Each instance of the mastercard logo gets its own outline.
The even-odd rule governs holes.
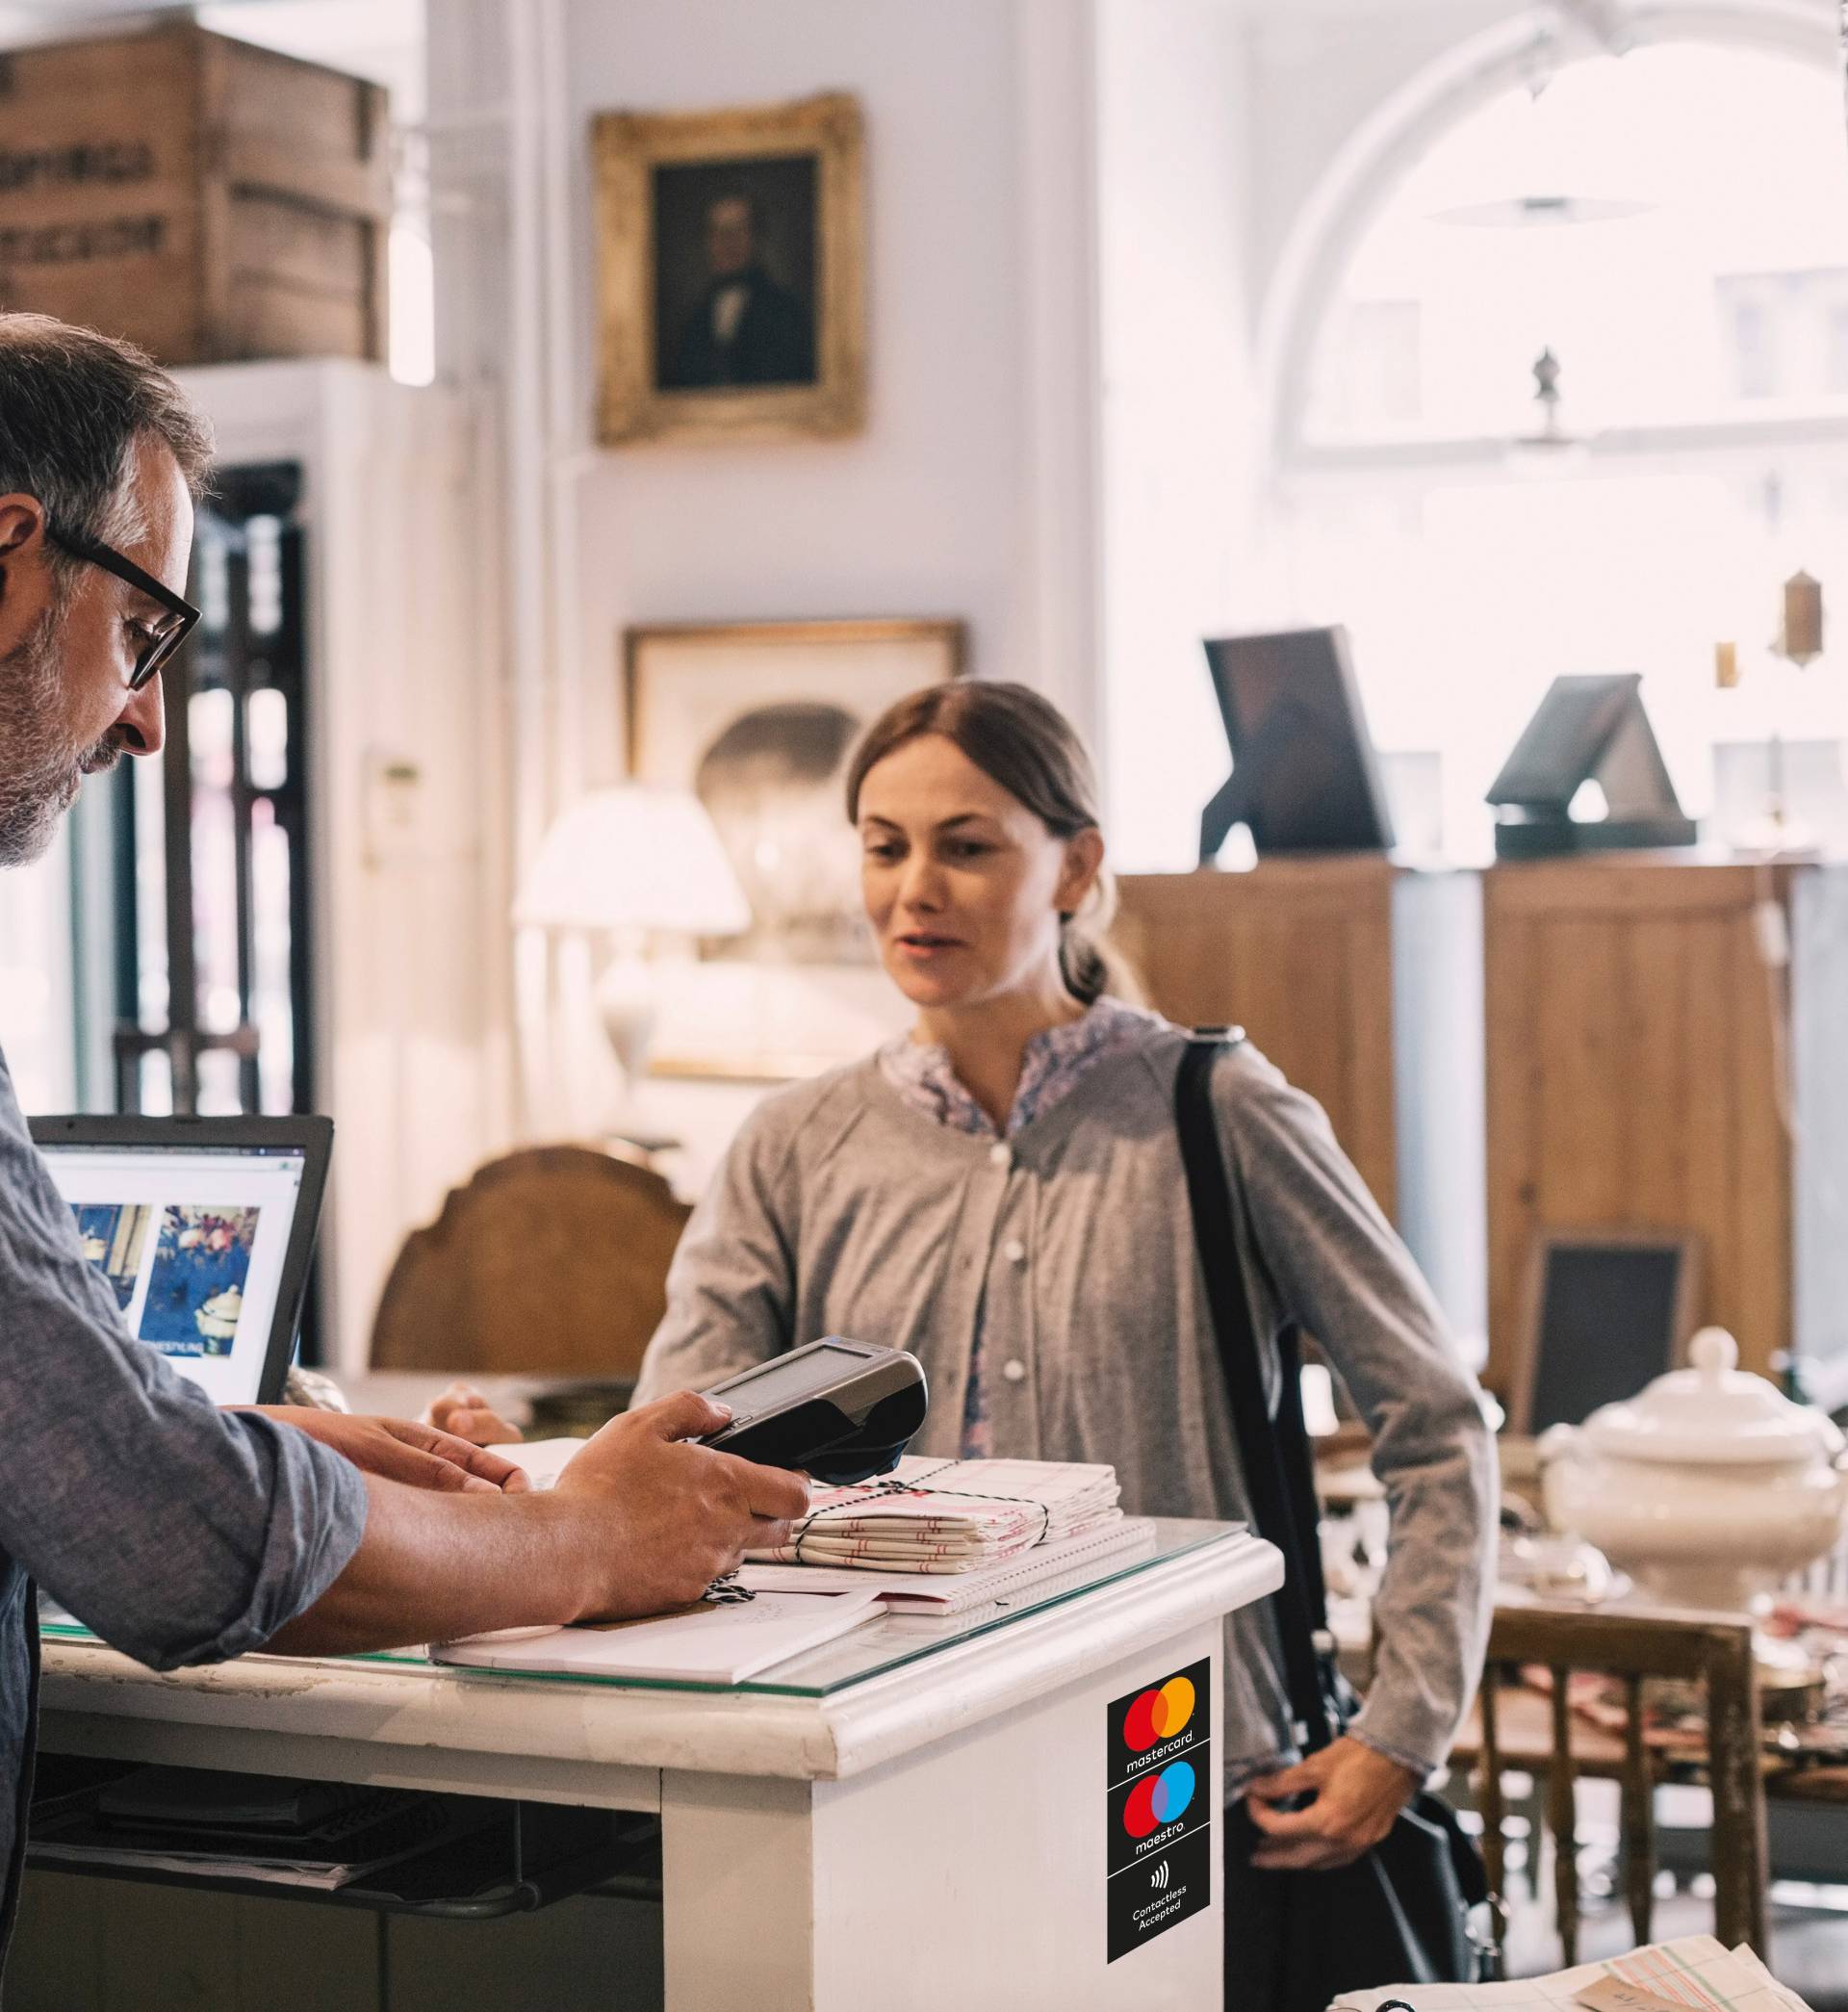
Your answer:
[[[1132,1703],[1124,1719],[1123,1736],[1126,1743],[1134,1752],[1142,1752],[1158,1742],[1176,1736],[1188,1725],[1195,1707],[1195,1688],[1186,1677],[1175,1676],[1158,1690],[1144,1690]]]
[[[1132,1839],[1142,1840],[1163,1825],[1173,1822],[1183,1816],[1194,1796],[1196,1780],[1194,1768],[1187,1762],[1178,1762],[1158,1773],[1142,1778],[1129,1795],[1123,1813],[1124,1829]]]

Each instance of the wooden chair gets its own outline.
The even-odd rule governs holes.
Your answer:
[[[1557,1922],[1567,1967],[1577,1962],[1578,1916],[1574,1787],[1579,1773],[1616,1778],[1621,1785],[1625,1887],[1637,1943],[1650,1940],[1656,1867],[1653,1791],[1666,1770],[1664,1754],[1645,1738],[1642,1687],[1651,1678],[1697,1682],[1705,1688],[1707,1723],[1706,1766],[1713,1799],[1711,1859],[1716,1890],[1716,1934],[1729,1948],[1743,1940],[1765,1955],[1766,1822],[1751,1628],[1747,1620],[1664,1610],[1600,1610],[1509,1603],[1495,1612],[1478,1710],[1479,1737],[1459,1742],[1456,1759],[1478,1762],[1484,1851],[1493,1891],[1504,1890],[1502,1769],[1510,1767],[1546,1775],[1546,1824],[1553,1842]],[[1567,1682],[1576,1669],[1623,1679],[1626,1721],[1621,1737],[1574,1722]],[[1510,1672],[1530,1664],[1545,1666],[1551,1674],[1551,1698],[1504,1683]]]
[[[659,1174],[591,1148],[568,1145],[521,1149],[485,1164],[447,1198],[436,1224],[411,1233],[387,1278],[374,1322],[371,1360],[375,1368],[492,1375],[527,1374],[632,1380],[664,1308],[667,1269],[689,1213]]]

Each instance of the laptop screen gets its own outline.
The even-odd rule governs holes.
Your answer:
[[[306,1150],[297,1145],[70,1144],[41,1141],[40,1149],[76,1220],[86,1254],[113,1292],[131,1334],[165,1354],[218,1405],[258,1403],[307,1164]]]

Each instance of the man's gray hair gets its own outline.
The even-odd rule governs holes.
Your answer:
[[[195,501],[204,489],[214,446],[210,425],[168,374],[134,345],[41,315],[0,312],[0,494],[24,493],[38,500],[57,528],[123,547],[145,535],[135,492],[136,454],[148,435],[169,448]],[[47,555],[57,576],[66,580],[74,563],[53,545]]]

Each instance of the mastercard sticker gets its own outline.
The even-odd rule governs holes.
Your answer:
[[[1112,1702],[1107,1713],[1106,1870],[1107,1962],[1113,1962],[1210,1905],[1212,1872],[1211,1664],[1207,1660],[1164,1675]]]

